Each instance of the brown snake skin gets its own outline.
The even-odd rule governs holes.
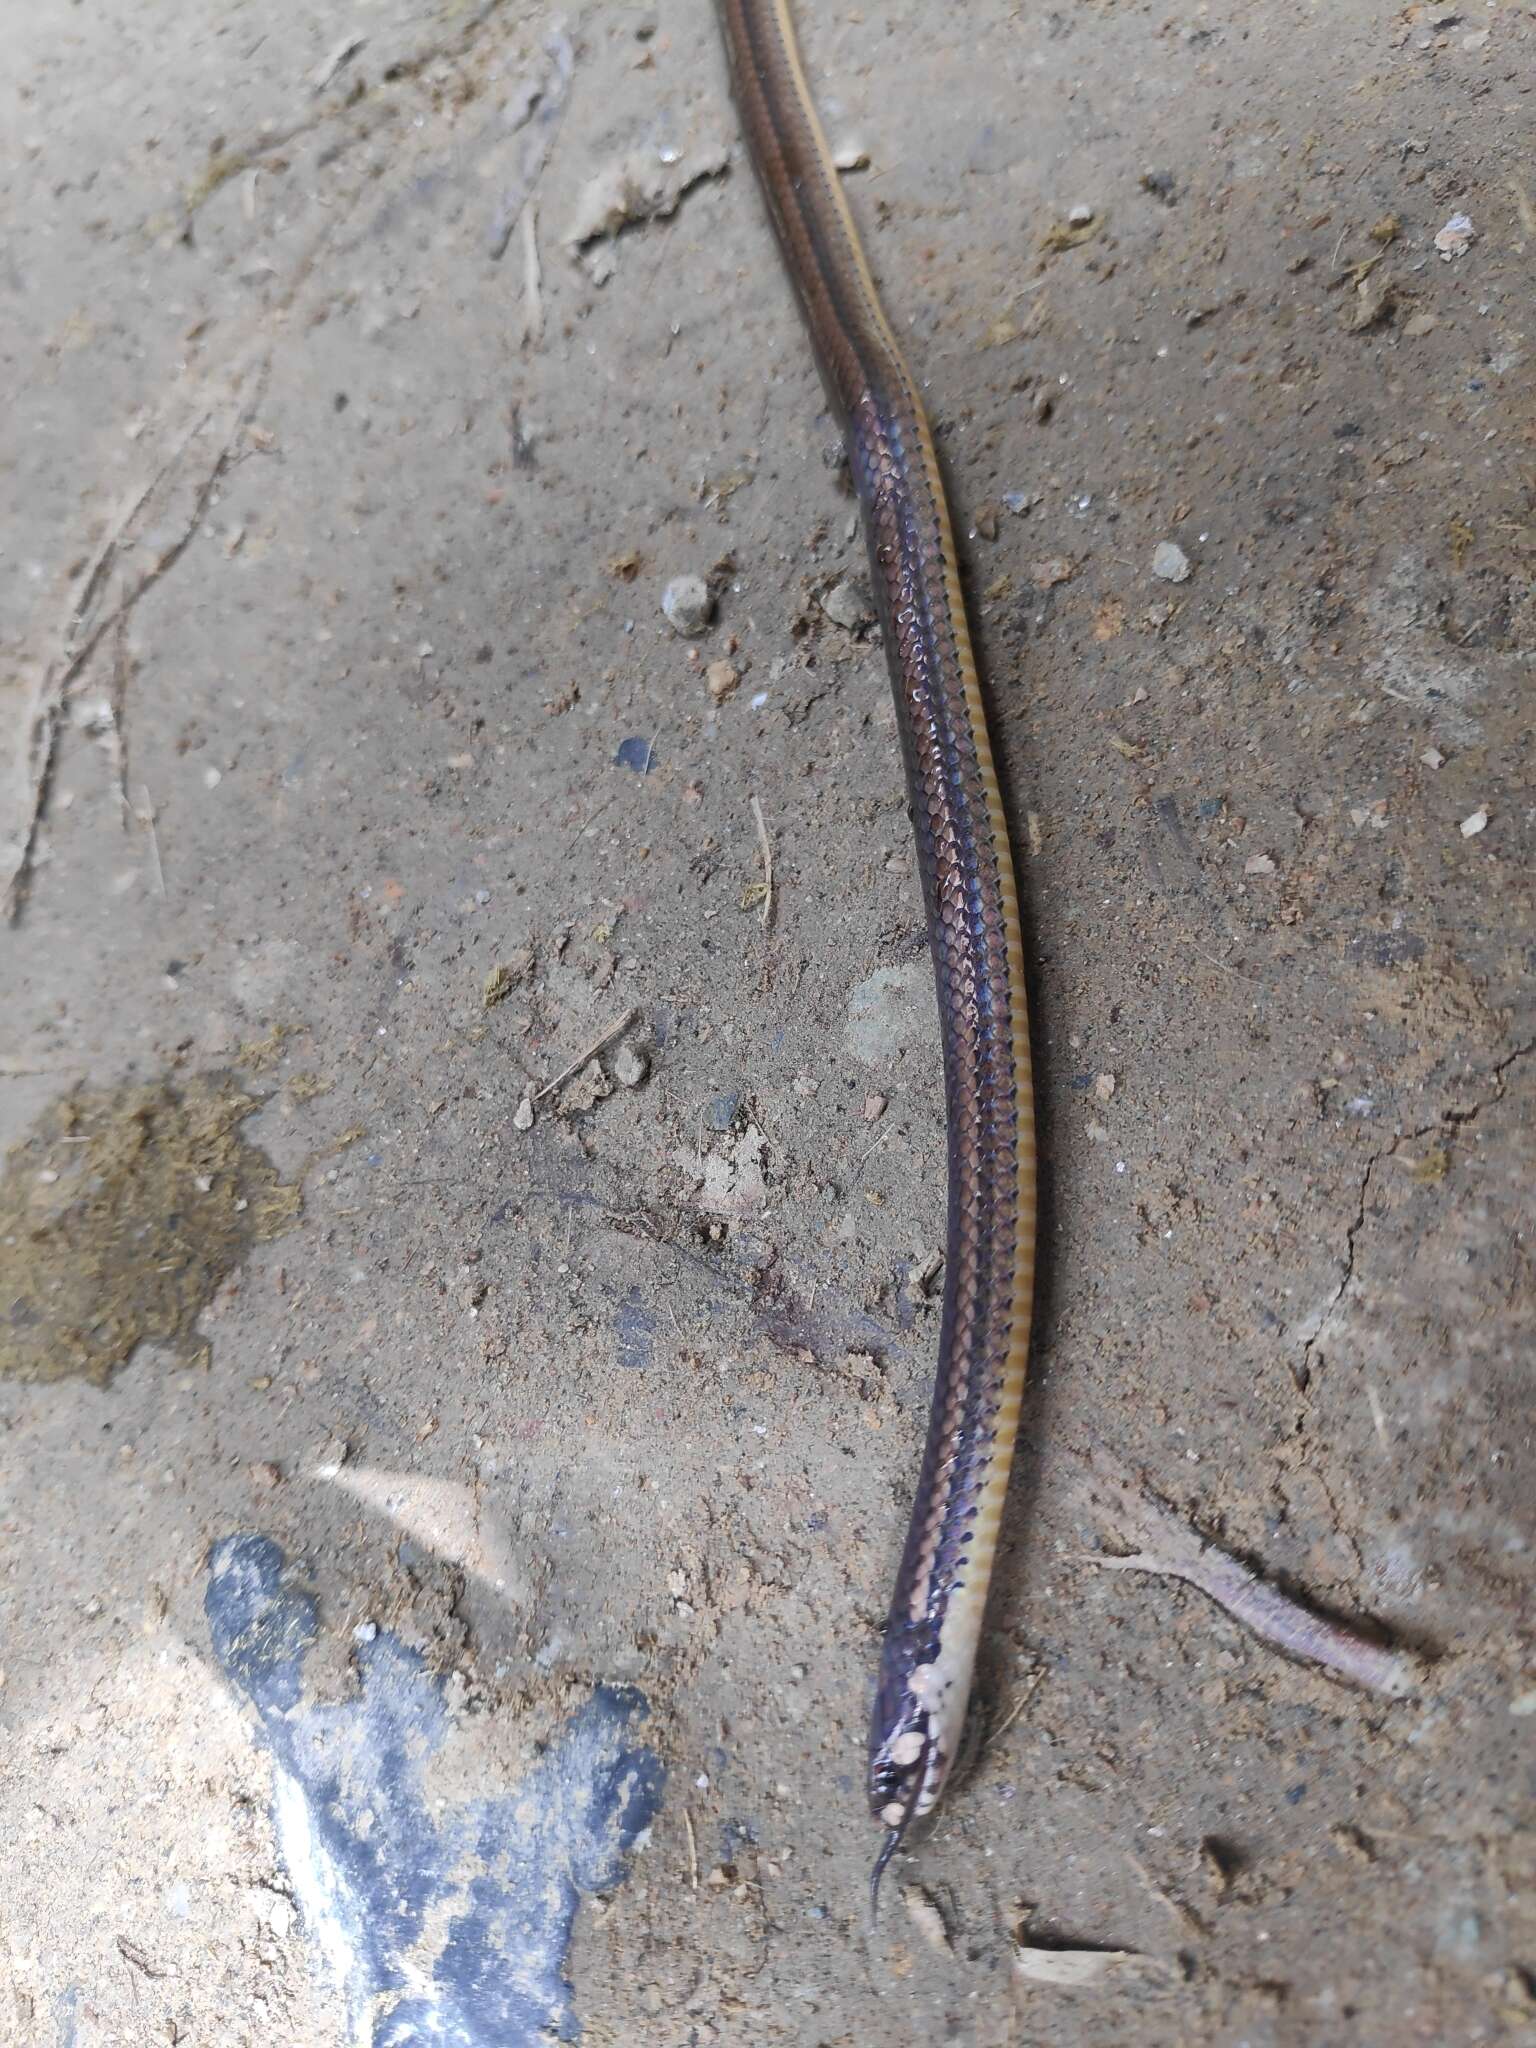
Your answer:
[[[1012,856],[963,603],[949,512],[925,410],[882,308],[814,110],[785,0],[717,0],[745,137],[846,445],[859,499],[898,716],[938,993],[948,1122],[947,1261],[935,1391],[915,1503],[890,1609],[870,1734],[869,1787],[872,1812],[886,1831],[873,1886],[911,1821],[936,1805],[960,1741],[1019,1418],[1029,1340],[1036,1228],[1034,1115],[1022,943]]]

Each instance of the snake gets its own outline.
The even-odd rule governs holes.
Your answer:
[[[1023,1403],[1033,1301],[1037,1210],[1035,1121],[1024,954],[1015,863],[965,606],[951,514],[928,414],[881,300],[809,89],[788,0],[716,0],[744,140],[843,442],[862,517],[873,591],[896,709],[938,1000],[947,1129],[947,1216],[942,1307],[932,1404],[917,1486],[884,1634],[868,1742],[867,1787],[872,1816],[884,1832],[870,1882],[870,1916],[877,1910],[881,1876],[912,1825],[935,1809],[960,1753]]]

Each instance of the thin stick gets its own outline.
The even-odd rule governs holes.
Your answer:
[[[1365,1688],[1395,1699],[1417,1692],[1425,1677],[1418,1660],[1405,1652],[1390,1650],[1316,1613],[1263,1580],[1236,1559],[1204,1539],[1163,1504],[1113,1470],[1101,1453],[1092,1462],[1094,1473],[1112,1495],[1122,1535],[1145,1546],[1129,1555],[1082,1554],[1068,1560],[1110,1570],[1136,1571],[1180,1579],[1198,1588],[1257,1636],[1290,1655],[1317,1664]]]
[[[860,1160],[856,1169],[850,1185],[850,1191],[858,1186],[865,1168],[873,1156],[887,1141],[892,1134],[895,1125],[888,1125],[876,1138]]]
[[[523,277],[525,301],[521,341],[526,345],[538,341],[543,333],[544,315],[541,291],[541,269],[537,238],[537,208],[530,198],[521,215],[521,236],[523,256]]]
[[[557,1090],[584,1068],[596,1055],[626,1031],[638,1016],[638,1009],[632,1006],[624,1015],[597,1037],[572,1063],[553,1079],[542,1086],[529,1097],[530,1101],[536,1103]]]
[[[130,673],[130,664],[127,645],[127,617],[120,613],[114,635],[112,684],[108,701],[111,720],[108,749],[119,806],[120,827],[126,834],[131,809],[126,788],[127,763],[123,729]]]
[[[531,123],[530,131],[523,141],[514,182],[504,193],[489,232],[488,253],[493,261],[502,258],[546,165],[567,105],[576,55],[570,40],[557,26],[545,40],[545,68],[524,83],[522,100],[511,116],[512,128]]]
[[[141,801],[135,812],[137,820],[148,829],[156,892],[162,899],[166,893],[163,869],[157,835],[155,809],[147,786],[141,785],[140,796]]]
[[[759,798],[754,793],[749,800],[756,828],[764,870],[764,898],[762,908],[762,923],[765,928],[770,924],[774,900],[774,871],[771,845]]]
[[[994,1730],[988,1732],[985,1745],[989,1748],[998,1743],[1028,1706],[1044,1677],[1044,1665],[1034,1667],[1028,1675],[1024,1686],[1002,1723]]]
[[[685,1805],[683,1809],[683,1818],[688,1841],[690,1886],[696,1891],[699,1884],[699,1866],[694,1826],[689,1808]]]

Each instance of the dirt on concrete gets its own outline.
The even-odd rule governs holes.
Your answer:
[[[69,1322],[93,1374],[0,1379],[6,1945],[0,2035],[27,2044],[585,2041],[648,2048],[718,2044],[1479,2043],[1535,2037],[1531,1443],[1536,563],[1536,8],[1503,4],[798,6],[814,87],[949,467],[1028,901],[1044,1153],[1045,1269],[1027,1429],[979,1689],[981,1748],[865,1933],[864,1715],[923,1430],[936,1334],[945,1148],[935,1020],[890,701],[830,420],[743,161],[705,0],[543,14],[524,5],[35,3],[7,28],[1,541],[0,1100],[7,1276],[84,1104],[148,1104],[147,1143],[189,1102],[258,1103],[215,1134],[265,1190],[303,1189],[282,1236],[220,1216],[220,1259],[166,1279],[179,1313],[136,1331],[88,1313],[93,1274],[119,1274],[132,1204],[161,1263],[176,1198],[242,1197],[184,1145],[74,1211]],[[1087,1567],[1084,1551],[1130,1547],[1083,1483],[1097,1449],[1272,1579],[1423,1660],[1420,1692],[1382,1701],[1275,1655],[1190,1587]],[[19,1354],[49,1270],[33,1262],[0,1307]]]

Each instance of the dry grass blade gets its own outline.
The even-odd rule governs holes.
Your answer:
[[[1134,1952],[1109,1950],[1036,1948],[1016,1945],[1013,1952],[1013,1975],[1016,1988],[1047,1986],[1063,1989],[1087,1989],[1169,1981],[1168,1966],[1156,1958]]]

